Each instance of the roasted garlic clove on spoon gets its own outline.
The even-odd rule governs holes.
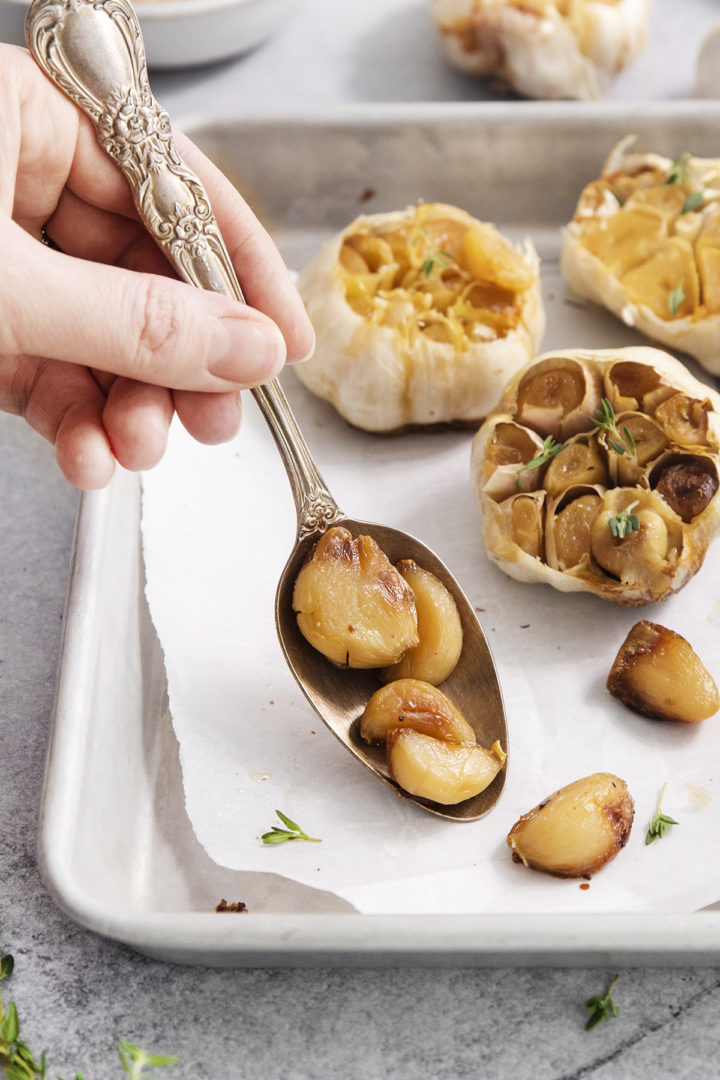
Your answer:
[[[414,679],[437,685],[444,681],[454,669],[461,655],[463,640],[462,624],[456,603],[449,592],[436,576],[420,567],[413,560],[407,559],[397,563],[395,567],[413,592],[416,608],[419,642],[414,648],[410,649],[400,661],[382,672],[382,678],[386,681],[401,679]]]
[[[435,686],[412,678],[402,678],[387,684],[372,695],[361,718],[360,734],[367,743],[383,743],[392,730],[407,727],[437,739],[468,743],[476,743],[474,730],[450,699]]]
[[[328,530],[314,546],[296,578],[292,604],[300,631],[308,642],[337,665],[358,668],[379,668],[397,662],[419,642],[416,608],[412,591],[372,538],[366,535],[353,538],[347,529],[335,527]]]
[[[470,73],[498,78],[525,97],[543,99],[595,99],[607,90],[611,81],[644,47],[649,19],[649,0],[484,0],[433,0],[433,15],[444,53],[455,66]]]
[[[313,392],[333,405],[350,424],[373,432],[397,432],[410,428],[479,421],[494,404],[506,380],[536,353],[545,325],[537,256],[530,240],[516,247],[490,225],[451,205],[422,203],[404,210],[359,218],[327,242],[299,275],[298,286],[316,331],[315,356],[294,368],[299,379]]]
[[[489,750],[479,745],[438,739],[409,728],[397,728],[389,732],[386,742],[390,775],[403,790],[415,796],[445,805],[454,805],[477,795],[490,785],[504,765],[507,756],[497,741]]]
[[[700,159],[684,153],[674,160],[654,153],[633,151],[633,136],[627,136],[611,151],[599,178],[587,185],[581,194],[572,220],[563,231],[562,270],[570,290],[601,305],[654,340],[693,355],[709,371],[720,374],[720,351],[716,345],[720,334],[720,159]]]
[[[715,714],[720,707],[720,695],[714,680],[687,640],[679,634],[659,624],[643,620],[633,626],[617,655],[607,679],[607,687],[610,693],[630,708],[650,717],[691,723],[701,721]]]
[[[562,877],[589,877],[600,869],[618,853],[628,841],[634,817],[634,805],[625,781],[610,773],[597,773],[573,782],[555,792],[516,822],[508,834],[507,842],[512,851],[513,860],[533,869]]]
[[[472,482],[483,513],[483,541],[490,559],[516,580],[548,583],[563,591],[588,591],[626,606],[656,601],[681,588],[701,567],[708,547],[720,529],[720,395],[691,376],[680,362],[657,349],[639,347],[604,351],[567,350],[540,357],[510,381],[500,401],[474,437],[471,460]]]

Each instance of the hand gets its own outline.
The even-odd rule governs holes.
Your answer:
[[[167,261],[139,221],[124,177],[98,144],[90,121],[48,81],[25,50],[0,44],[0,251],[4,265],[0,271],[0,409],[21,415],[55,446],[58,463],[69,481],[82,489],[102,487],[110,480],[116,461],[130,470],[149,469],[161,459],[174,412],[196,440],[210,444],[232,439],[241,421],[240,391],[270,379],[287,363],[306,358],[313,346],[313,331],[296,290],[274,244],[230,182],[181,134],[175,133],[179,151],[205,185],[248,305],[178,282]],[[43,228],[61,250],[40,243]]]

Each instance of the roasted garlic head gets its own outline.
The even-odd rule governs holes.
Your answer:
[[[450,205],[421,203],[406,210],[359,218],[328,242],[299,274],[298,286],[317,334],[314,357],[294,369],[301,381],[318,396],[329,401],[349,423],[369,431],[386,432],[451,423],[472,423],[484,417],[509,377],[536,352],[545,327],[537,257],[530,241],[516,248],[493,227]]]
[[[573,782],[555,792],[516,822],[507,837],[514,861],[521,862],[527,867],[561,877],[588,877],[599,870],[625,846],[629,838],[634,817],[634,805],[625,781],[610,773],[597,773]]]
[[[397,662],[419,642],[416,610],[412,591],[372,538],[366,535],[354,539],[348,530],[341,527],[333,527],[327,531],[313,547],[296,580],[293,593],[293,609],[297,614],[298,627],[307,641],[337,665],[365,669],[383,667]]]
[[[709,372],[720,373],[720,160],[699,159],[684,153],[675,160],[632,149],[633,135],[620,140],[609,156],[598,179],[588,184],[580,195],[573,219],[563,231],[562,268],[568,287],[577,294],[604,306],[628,324],[660,343],[691,353]]]
[[[714,715],[720,708],[720,695],[715,681],[688,641],[678,633],[659,624],[643,620],[633,626],[619,650],[607,679],[607,687],[611,694],[633,710],[653,718],[695,723]]]
[[[592,99],[600,97],[607,89],[612,78],[621,72],[644,48],[649,18],[649,0],[433,0],[433,15],[444,52],[449,60],[460,69],[479,75],[497,77],[523,96],[541,99]]]
[[[658,349],[641,347],[602,351],[568,350],[541,356],[512,380],[500,401],[473,440],[471,467],[473,485],[483,511],[483,539],[489,557],[504,571],[521,582],[545,582],[562,591],[588,591],[625,606],[654,602],[681,588],[700,568],[710,543],[720,528],[720,396],[690,375],[680,362]]]

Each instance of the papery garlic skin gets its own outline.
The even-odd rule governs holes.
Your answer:
[[[649,0],[433,0],[432,9],[442,48],[449,61],[459,68],[474,74],[497,77],[523,96],[541,99],[596,99],[606,92],[613,77],[620,73],[644,48],[649,20]]]
[[[709,544],[720,531],[720,395],[695,379],[677,359],[649,346],[601,351],[566,350],[546,354],[517,374],[476,435],[472,446],[471,473],[474,490],[483,513],[483,542],[489,558],[509,576],[527,583],[546,582],[561,591],[587,591],[622,605],[635,606],[660,600],[683,587],[701,567]],[[550,405],[557,402],[556,383],[546,377],[554,371],[570,386],[585,387],[583,403],[578,403],[568,391],[565,396],[566,415],[553,414],[554,430],[548,430],[548,411],[542,410],[542,389],[546,386]],[[537,456],[536,443],[551,434],[566,447],[537,469],[523,468]],[[602,398],[611,403],[620,435],[598,429],[591,421]],[[648,438],[624,454],[612,449],[631,427]],[[618,537],[610,528],[613,518],[633,514],[633,528]],[[542,426],[541,432],[519,420],[523,414]],[[561,434],[566,425],[575,433],[565,440]],[[576,431],[584,409],[585,431]],[[572,372],[582,368],[586,381]]]
[[[545,325],[537,255],[529,239],[516,248],[495,229],[457,208],[443,204],[420,204],[401,211],[359,218],[327,242],[299,275],[298,286],[317,335],[314,357],[292,369],[311,391],[331,403],[350,424],[369,431],[390,433],[416,427],[478,423],[495,403],[507,379],[536,353]]]
[[[586,186],[580,196],[572,221],[563,230],[561,264],[565,280],[571,292],[606,307],[625,323],[658,342],[693,355],[710,373],[720,373],[720,161],[683,155],[681,182],[668,183],[675,163],[665,156],[633,151],[634,136],[626,136],[612,149],[599,178]],[[693,200],[702,199],[694,209]]]

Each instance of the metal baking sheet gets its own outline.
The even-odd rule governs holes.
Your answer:
[[[56,704],[43,793],[39,855],[44,878],[59,904],[80,924],[156,957],[175,962],[218,965],[539,964],[716,964],[720,958],[720,905],[689,915],[361,915],[333,895],[266,874],[227,870],[213,863],[196,840],[185,810],[178,750],[169,713],[162,651],[146,608],[140,534],[140,481],[121,470],[107,490],[83,496],[78,520]],[[313,113],[197,119],[183,125],[240,188],[269,227],[290,266],[300,266],[322,240],[361,212],[397,208],[420,198],[455,203],[517,237],[532,234],[541,255],[549,324],[544,349],[590,342],[580,337],[582,312],[565,303],[557,263],[560,226],[570,218],[580,187],[596,175],[612,142],[629,131],[637,132],[639,145],[675,156],[685,148],[702,157],[717,154],[720,109],[711,102],[638,106],[514,103],[500,104],[345,107]],[[626,344],[630,334],[607,315],[596,313],[603,344]],[[219,915],[213,911],[220,898],[245,901],[251,913]]]

